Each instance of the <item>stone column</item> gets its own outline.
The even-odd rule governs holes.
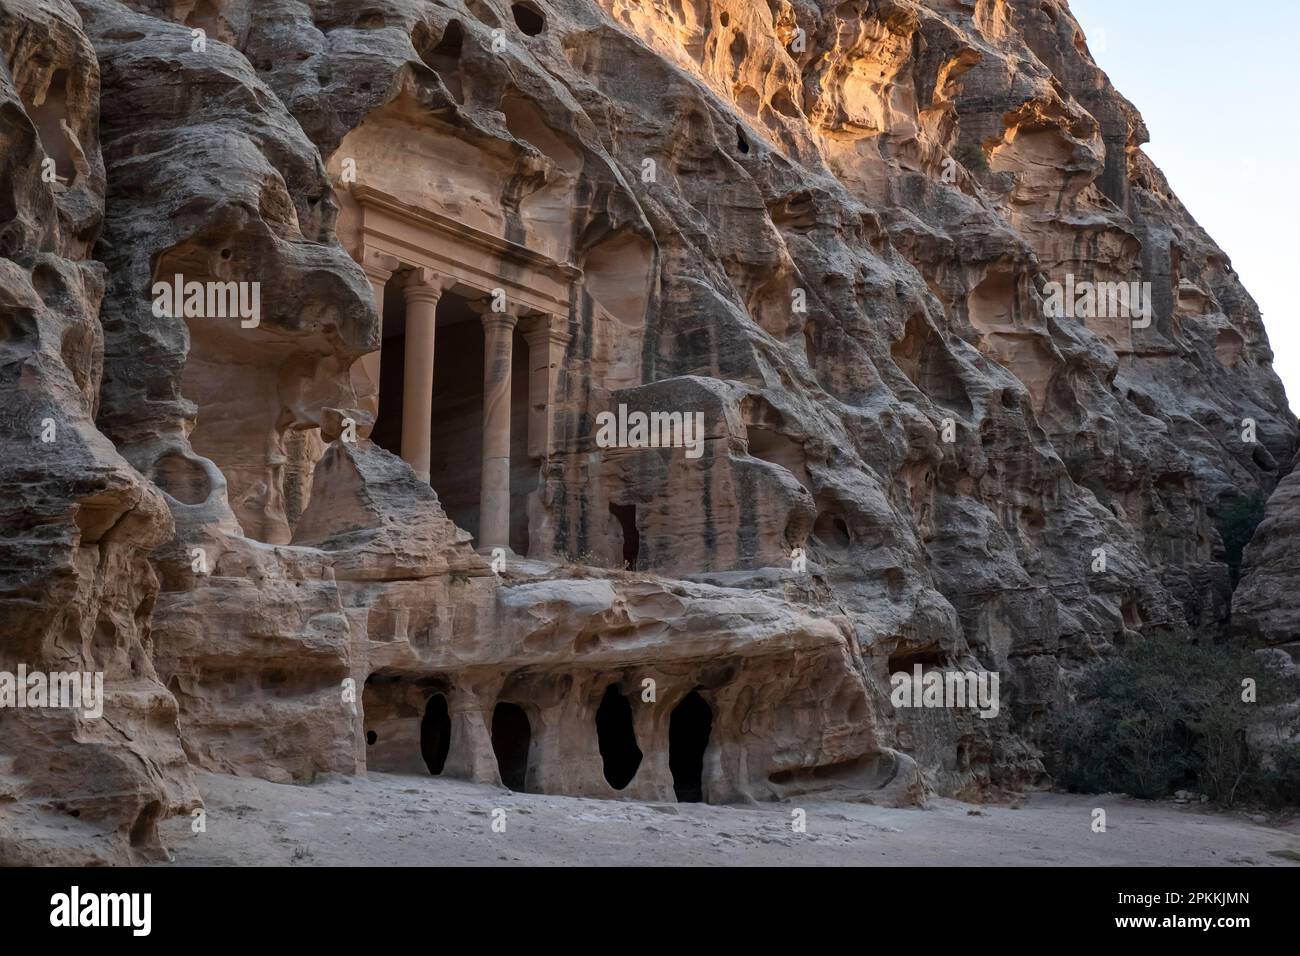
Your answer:
[[[406,312],[401,453],[422,481],[429,482],[432,417],[432,394],[434,373],[436,314],[437,305],[442,293],[441,277],[427,269],[417,268],[411,272],[403,288],[406,304]]]
[[[548,454],[554,414],[554,403],[558,376],[565,349],[571,338],[563,316],[548,314],[528,319],[523,332],[528,345],[529,379],[529,419],[527,449],[529,457],[540,458]]]
[[[369,437],[373,424],[378,415],[381,361],[381,352],[377,350],[362,356],[352,366],[351,377],[354,390],[357,396],[359,409],[369,414],[372,422],[358,424],[358,435],[363,438]],[[378,316],[378,335],[381,349],[382,339],[384,293],[386,285],[391,276],[402,264],[395,257],[372,249],[368,249],[363,252],[361,264],[372,285]]]
[[[509,548],[510,516],[511,379],[513,352],[513,333],[518,317],[513,311],[494,312],[489,309],[482,309],[481,316],[484,333],[484,365],[483,428],[480,509],[478,549]]]

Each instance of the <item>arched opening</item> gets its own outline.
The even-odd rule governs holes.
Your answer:
[[[670,717],[669,740],[669,764],[674,783],[674,792],[679,802],[701,802],[703,798],[703,760],[710,736],[712,720],[711,708],[696,691],[692,691],[677,706]]]
[[[515,703],[499,702],[494,709],[491,731],[493,747],[502,781],[512,791],[525,792],[531,736],[531,728],[525,711]]]
[[[438,775],[442,773],[449,750],[450,742],[451,724],[446,696],[439,693],[429,698],[421,724],[420,743],[422,756],[431,774]]]
[[[599,748],[602,759],[605,779],[616,790],[623,790],[634,778],[642,759],[643,755],[636,742],[631,706],[627,698],[618,689],[616,685],[611,684],[607,689],[595,716]]]
[[[519,29],[525,34],[531,36],[536,36],[543,32],[545,25],[545,18],[539,9],[531,3],[518,2],[512,5],[512,14]]]

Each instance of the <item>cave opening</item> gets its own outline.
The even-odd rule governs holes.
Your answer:
[[[451,725],[447,700],[443,694],[437,693],[429,698],[421,724],[420,737],[421,754],[431,775],[440,775],[444,768],[450,745]]]
[[[545,18],[541,11],[532,3],[522,2],[512,4],[511,11],[517,26],[523,33],[529,36],[537,36],[543,32],[545,25]]]
[[[519,705],[500,701],[494,708],[491,731],[492,743],[503,785],[516,792],[525,792],[531,739],[531,727],[526,713]]]
[[[679,802],[701,802],[703,798],[703,759],[710,737],[713,713],[707,702],[695,691],[691,691],[677,706],[671,715],[669,731],[669,763],[674,785],[674,792]]]
[[[635,505],[622,505],[611,503],[609,507],[609,512],[616,520],[620,526],[622,539],[621,548],[622,562],[627,570],[636,570],[639,553],[639,532],[637,528]]]
[[[637,744],[631,706],[626,696],[619,692],[617,685],[611,684],[606,690],[595,717],[599,749],[602,758],[605,780],[616,790],[624,790],[635,776],[643,757],[642,752]]]
[[[737,144],[738,150],[743,154],[748,154],[750,151],[750,145],[744,133],[739,125],[736,126]]]

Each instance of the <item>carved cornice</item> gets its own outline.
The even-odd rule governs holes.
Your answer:
[[[374,211],[415,227],[445,235],[495,257],[546,273],[556,281],[571,283],[580,278],[582,272],[571,264],[561,263],[515,242],[490,234],[435,211],[413,206],[370,186],[355,184],[350,193],[366,212]],[[366,215],[363,219],[363,233],[383,234],[383,230],[375,224],[373,217]]]

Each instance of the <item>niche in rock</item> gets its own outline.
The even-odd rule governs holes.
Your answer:
[[[639,532],[637,526],[635,505],[622,505],[610,503],[609,512],[619,526],[621,533],[621,558],[623,566],[629,570],[636,570],[639,553]]]
[[[931,326],[924,316],[918,314],[909,319],[902,339],[892,345],[891,352],[895,363],[916,386],[923,393],[935,403],[958,412],[964,417],[972,416],[972,405],[964,384],[962,367],[940,333]]]
[[[502,781],[505,786],[516,792],[525,792],[526,787],[529,751],[531,744],[531,728],[526,712],[516,704],[500,701],[494,709],[491,731],[492,743]]]
[[[223,15],[220,4],[211,0],[198,0],[184,20],[186,27],[202,29],[208,38],[232,45],[238,45],[238,39]]]
[[[55,72],[45,90],[31,102],[23,103],[37,130],[41,147],[47,157],[54,161],[56,175],[68,185],[72,185],[76,175],[67,135],[61,126],[68,118],[67,107],[69,76],[66,71],[60,70]]]
[[[206,501],[211,493],[211,485],[207,473],[199,463],[181,453],[169,452],[158,459],[154,466],[150,477],[155,484],[175,500],[187,504],[200,504]]]
[[[679,802],[700,802],[704,799],[703,784],[703,761],[711,733],[712,709],[696,691],[692,691],[677,706],[670,717],[669,740],[669,763],[674,785],[674,792]]]
[[[819,511],[813,530],[813,537],[819,550],[835,555],[843,556],[849,551],[852,541],[848,527],[842,516],[833,512]]]
[[[464,32],[459,20],[450,20],[436,41],[430,28],[422,23],[417,25],[412,35],[412,43],[423,62],[438,75],[456,103],[464,103],[464,91],[460,64],[463,46]]]
[[[421,724],[420,744],[422,756],[431,774],[438,775],[442,773],[449,750],[450,744],[451,724],[447,700],[443,694],[438,693],[429,698]]]
[[[607,688],[595,718],[599,748],[602,759],[605,779],[615,790],[624,790],[635,776],[643,756],[636,742],[631,706],[626,696],[620,693],[616,685],[611,685]]]

